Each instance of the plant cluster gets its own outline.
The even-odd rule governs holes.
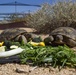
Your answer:
[[[33,65],[37,65],[46,63],[49,64],[50,64],[54,67],[58,66],[59,64],[62,68],[63,67],[66,65],[73,67],[75,67],[76,65],[76,55],[73,50],[72,51],[69,47],[65,46],[67,45],[54,47],[50,46],[33,46],[29,44],[27,44],[24,46],[21,47],[25,49],[19,56],[21,61],[21,63],[26,64],[24,63],[28,64],[28,61],[31,61]]]

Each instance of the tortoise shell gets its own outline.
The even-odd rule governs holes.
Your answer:
[[[5,29],[0,35],[0,39],[1,41],[5,39],[10,40],[14,39],[16,36],[21,35],[27,32],[25,31],[27,30],[22,29],[14,28],[10,29]]]
[[[61,27],[57,28],[50,33],[49,36],[53,35],[51,36],[58,35],[63,35],[65,37],[72,38],[70,39],[76,40],[76,30],[74,28],[70,27]]]

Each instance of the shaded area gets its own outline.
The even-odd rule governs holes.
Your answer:
[[[17,56],[19,55],[15,55],[13,56],[12,56],[4,58],[0,58],[0,64],[11,63],[19,63],[20,61],[19,57]]]
[[[0,24],[0,30],[8,29],[13,28],[19,28],[24,27],[28,27],[25,21],[20,21],[22,22],[16,22],[3,24]]]

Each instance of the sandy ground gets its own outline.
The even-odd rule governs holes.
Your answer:
[[[15,63],[11,64],[7,63],[7,64],[0,65],[0,75],[76,75],[76,69],[71,68],[67,68],[69,67],[63,69],[60,71],[59,72],[58,68],[54,68],[49,66],[50,67],[41,67],[33,66],[35,67],[27,65],[13,64]]]
[[[54,68],[50,66],[48,67],[42,67],[34,66],[24,65],[16,63],[7,63],[5,64],[0,64],[0,75],[76,75],[76,69],[74,68],[67,68],[69,67],[63,68],[60,72],[58,68]],[[42,35],[42,38],[44,38],[49,35]],[[31,32],[31,30],[27,28],[26,27],[27,31]],[[1,33],[2,31],[3,30],[0,31]]]

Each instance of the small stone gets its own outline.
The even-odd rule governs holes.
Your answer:
[[[19,73],[29,73],[23,69],[16,68],[16,72]]]

